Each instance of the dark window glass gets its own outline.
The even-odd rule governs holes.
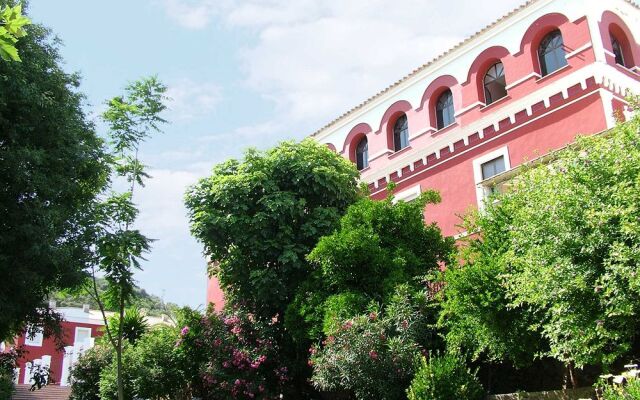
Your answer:
[[[560,30],[554,30],[543,38],[538,49],[538,53],[542,75],[545,76],[559,69],[567,64],[563,43],[563,39]]]
[[[368,141],[366,137],[363,137],[358,143],[356,150],[356,162],[358,170],[364,169],[368,167]]]
[[[615,56],[615,62],[620,65],[625,66],[624,56],[623,53],[622,48],[618,40],[612,35],[611,36],[612,46],[613,52]]]
[[[497,100],[507,96],[505,73],[504,75],[504,68],[502,63],[498,62],[489,68],[484,78],[484,83],[485,101],[487,105],[492,103]]]
[[[446,90],[438,99],[436,106],[437,129],[441,129],[455,122],[454,115],[453,97],[450,90]]]
[[[505,167],[504,156],[500,156],[500,157],[484,163],[481,165],[482,175],[482,179],[484,180],[488,179],[505,171]]]
[[[394,150],[398,151],[408,146],[409,142],[408,122],[405,114],[404,114],[398,118],[395,123],[393,132]]]

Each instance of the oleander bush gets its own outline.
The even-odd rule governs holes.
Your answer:
[[[412,378],[417,357],[438,342],[429,319],[434,314],[424,296],[412,294],[407,286],[399,288],[391,303],[379,311],[372,310],[371,312],[343,321],[341,327],[325,339],[322,347],[315,346],[310,349],[310,363],[313,367],[312,381],[317,388],[326,391],[351,391],[357,399],[369,399],[392,400],[405,398],[405,390]]]

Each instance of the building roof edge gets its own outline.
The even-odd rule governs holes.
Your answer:
[[[422,65],[400,79],[354,107],[345,112],[314,132],[309,136],[315,137],[321,133],[370,103],[384,94],[392,90],[448,55],[454,51],[466,45],[479,37],[500,23],[510,18],[528,8],[535,3],[543,0],[527,0],[526,2],[496,20],[444,52],[435,57],[426,63]],[[640,10],[640,7],[632,0],[622,0],[625,2]]]

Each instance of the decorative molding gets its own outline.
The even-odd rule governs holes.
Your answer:
[[[456,118],[460,116],[473,109],[473,108],[486,106],[484,102],[478,101],[462,109],[455,113],[454,112],[454,117]]]
[[[538,73],[534,71],[527,75],[517,80],[510,84],[506,85],[505,89],[508,91],[509,90],[519,85],[532,78],[540,79],[542,76]]]
[[[566,54],[564,58],[569,59],[575,56],[592,47],[594,47],[593,46],[592,42],[589,42],[584,45],[576,49],[571,52]]]
[[[501,138],[515,130],[528,125],[550,114],[558,111],[586,98],[606,91],[605,89],[599,88],[569,102],[557,108],[530,120],[516,127],[512,128],[474,146],[465,149],[452,155],[452,156],[442,162],[449,162],[487,143],[489,143]],[[403,179],[395,181],[396,184],[400,184],[406,180],[411,179],[418,175],[422,174],[440,165],[440,163],[437,163],[422,170]],[[379,180],[385,177],[388,183],[389,181],[389,176],[381,176],[375,180],[374,188],[379,189],[380,187]],[[381,190],[372,193],[372,195],[379,194]],[[365,181],[371,182],[370,178]]]

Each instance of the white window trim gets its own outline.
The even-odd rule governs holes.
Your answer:
[[[74,345],[79,345],[78,338],[79,332],[86,331],[84,332],[88,331],[89,333],[88,339],[90,340],[92,336],[92,333],[91,328],[85,327],[77,327],[75,328],[74,341]]]
[[[28,328],[25,332],[25,345],[28,346],[38,347],[42,347],[43,341],[43,330],[42,328],[38,328],[35,334],[31,340]]]
[[[420,196],[421,192],[421,188],[420,184],[419,184],[400,192],[394,195],[392,202],[395,204],[400,201],[408,202],[413,200]]]
[[[473,165],[474,179],[476,186],[476,191],[477,203],[480,210],[484,209],[485,187],[480,183],[484,180],[482,174],[482,164],[493,160],[502,156],[504,160],[505,168],[505,172],[510,170],[511,166],[509,156],[508,147],[505,146],[475,159],[472,162]]]

